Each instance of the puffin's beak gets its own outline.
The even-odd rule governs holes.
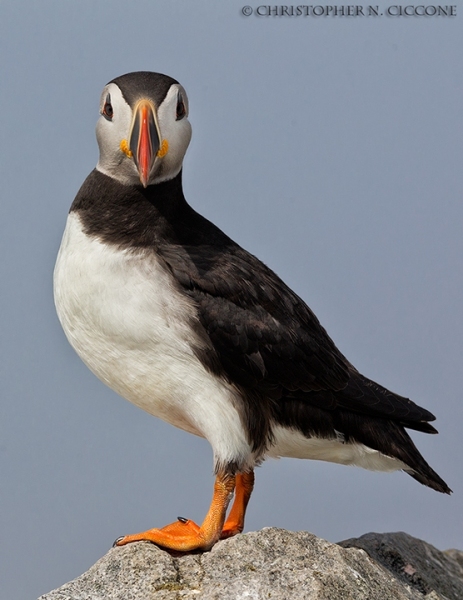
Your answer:
[[[139,173],[141,182],[143,187],[147,187],[150,174],[160,147],[160,136],[156,118],[155,108],[149,100],[141,100],[135,107],[134,114],[129,141],[129,146]]]

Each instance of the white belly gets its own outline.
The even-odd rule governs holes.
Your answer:
[[[385,455],[360,443],[344,443],[341,433],[337,439],[308,438],[298,431],[276,425],[273,430],[274,436],[274,443],[267,453],[268,457],[276,458],[285,457],[319,460],[341,464],[358,466],[368,470],[393,471],[409,468],[402,461]]]
[[[104,244],[83,232],[80,220],[76,213],[70,213],[54,272],[54,290],[57,313],[69,341],[81,358],[98,377],[119,394],[148,412],[180,428],[208,439],[213,448],[215,460],[224,463],[238,460],[243,463],[252,460],[249,446],[236,408],[237,400],[234,388],[208,372],[192,352],[191,344],[195,339],[190,324],[194,314],[194,309],[189,299],[176,290],[172,277],[159,263],[154,253],[135,252]]]

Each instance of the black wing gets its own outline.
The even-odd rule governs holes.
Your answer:
[[[199,319],[226,374],[233,383],[278,399],[289,391],[340,390],[347,385],[349,377],[349,363],[336,347],[314,314],[300,298],[286,286],[282,280],[256,258],[234,244],[218,251],[210,247],[172,247],[169,253],[163,252],[163,256],[184,292],[193,299],[197,307]]]
[[[312,311],[278,276],[255,257],[240,247],[215,226],[187,206],[185,218],[170,224],[169,243],[163,243],[158,250],[181,288],[196,304],[200,323],[210,343],[210,364],[216,360],[219,367],[231,382],[260,397],[266,397],[283,404],[293,400],[325,410],[345,409],[356,413],[394,420],[408,427],[431,433],[436,431],[427,422],[435,419],[431,413],[407,399],[388,390],[361,375],[339,351]]]

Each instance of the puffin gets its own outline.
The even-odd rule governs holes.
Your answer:
[[[207,551],[219,540],[243,532],[246,509],[254,486],[254,469],[269,457],[289,457],[327,461],[381,471],[403,470],[422,484],[442,493],[452,493],[448,486],[423,458],[406,429],[434,434],[434,414],[362,375],[341,353],[306,303],[266,266],[188,204],[182,189],[182,162],[191,138],[188,97],[178,80],[163,74],[141,71],[118,76],[103,87],[96,133],[100,153],[98,163],[84,182],[70,208],[54,272],[54,296],[57,313],[67,339],[90,370],[117,393],[145,411],[177,427],[208,440],[212,448],[215,479],[210,507],[201,525],[182,517],[167,526],[117,538],[116,547],[144,539],[173,552]]]

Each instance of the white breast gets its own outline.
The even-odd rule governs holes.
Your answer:
[[[176,426],[206,438],[213,447],[215,460],[224,463],[235,461],[243,463],[252,460],[249,446],[236,407],[237,403],[236,392],[233,387],[208,372],[194,354],[191,347],[192,342],[198,343],[190,324],[195,312],[190,300],[175,289],[174,280],[152,252],[136,252],[105,244],[83,232],[79,216],[74,212],[69,215],[54,273],[54,290],[57,313],[67,337],[79,356],[98,377],[118,393],[146,411]]]

